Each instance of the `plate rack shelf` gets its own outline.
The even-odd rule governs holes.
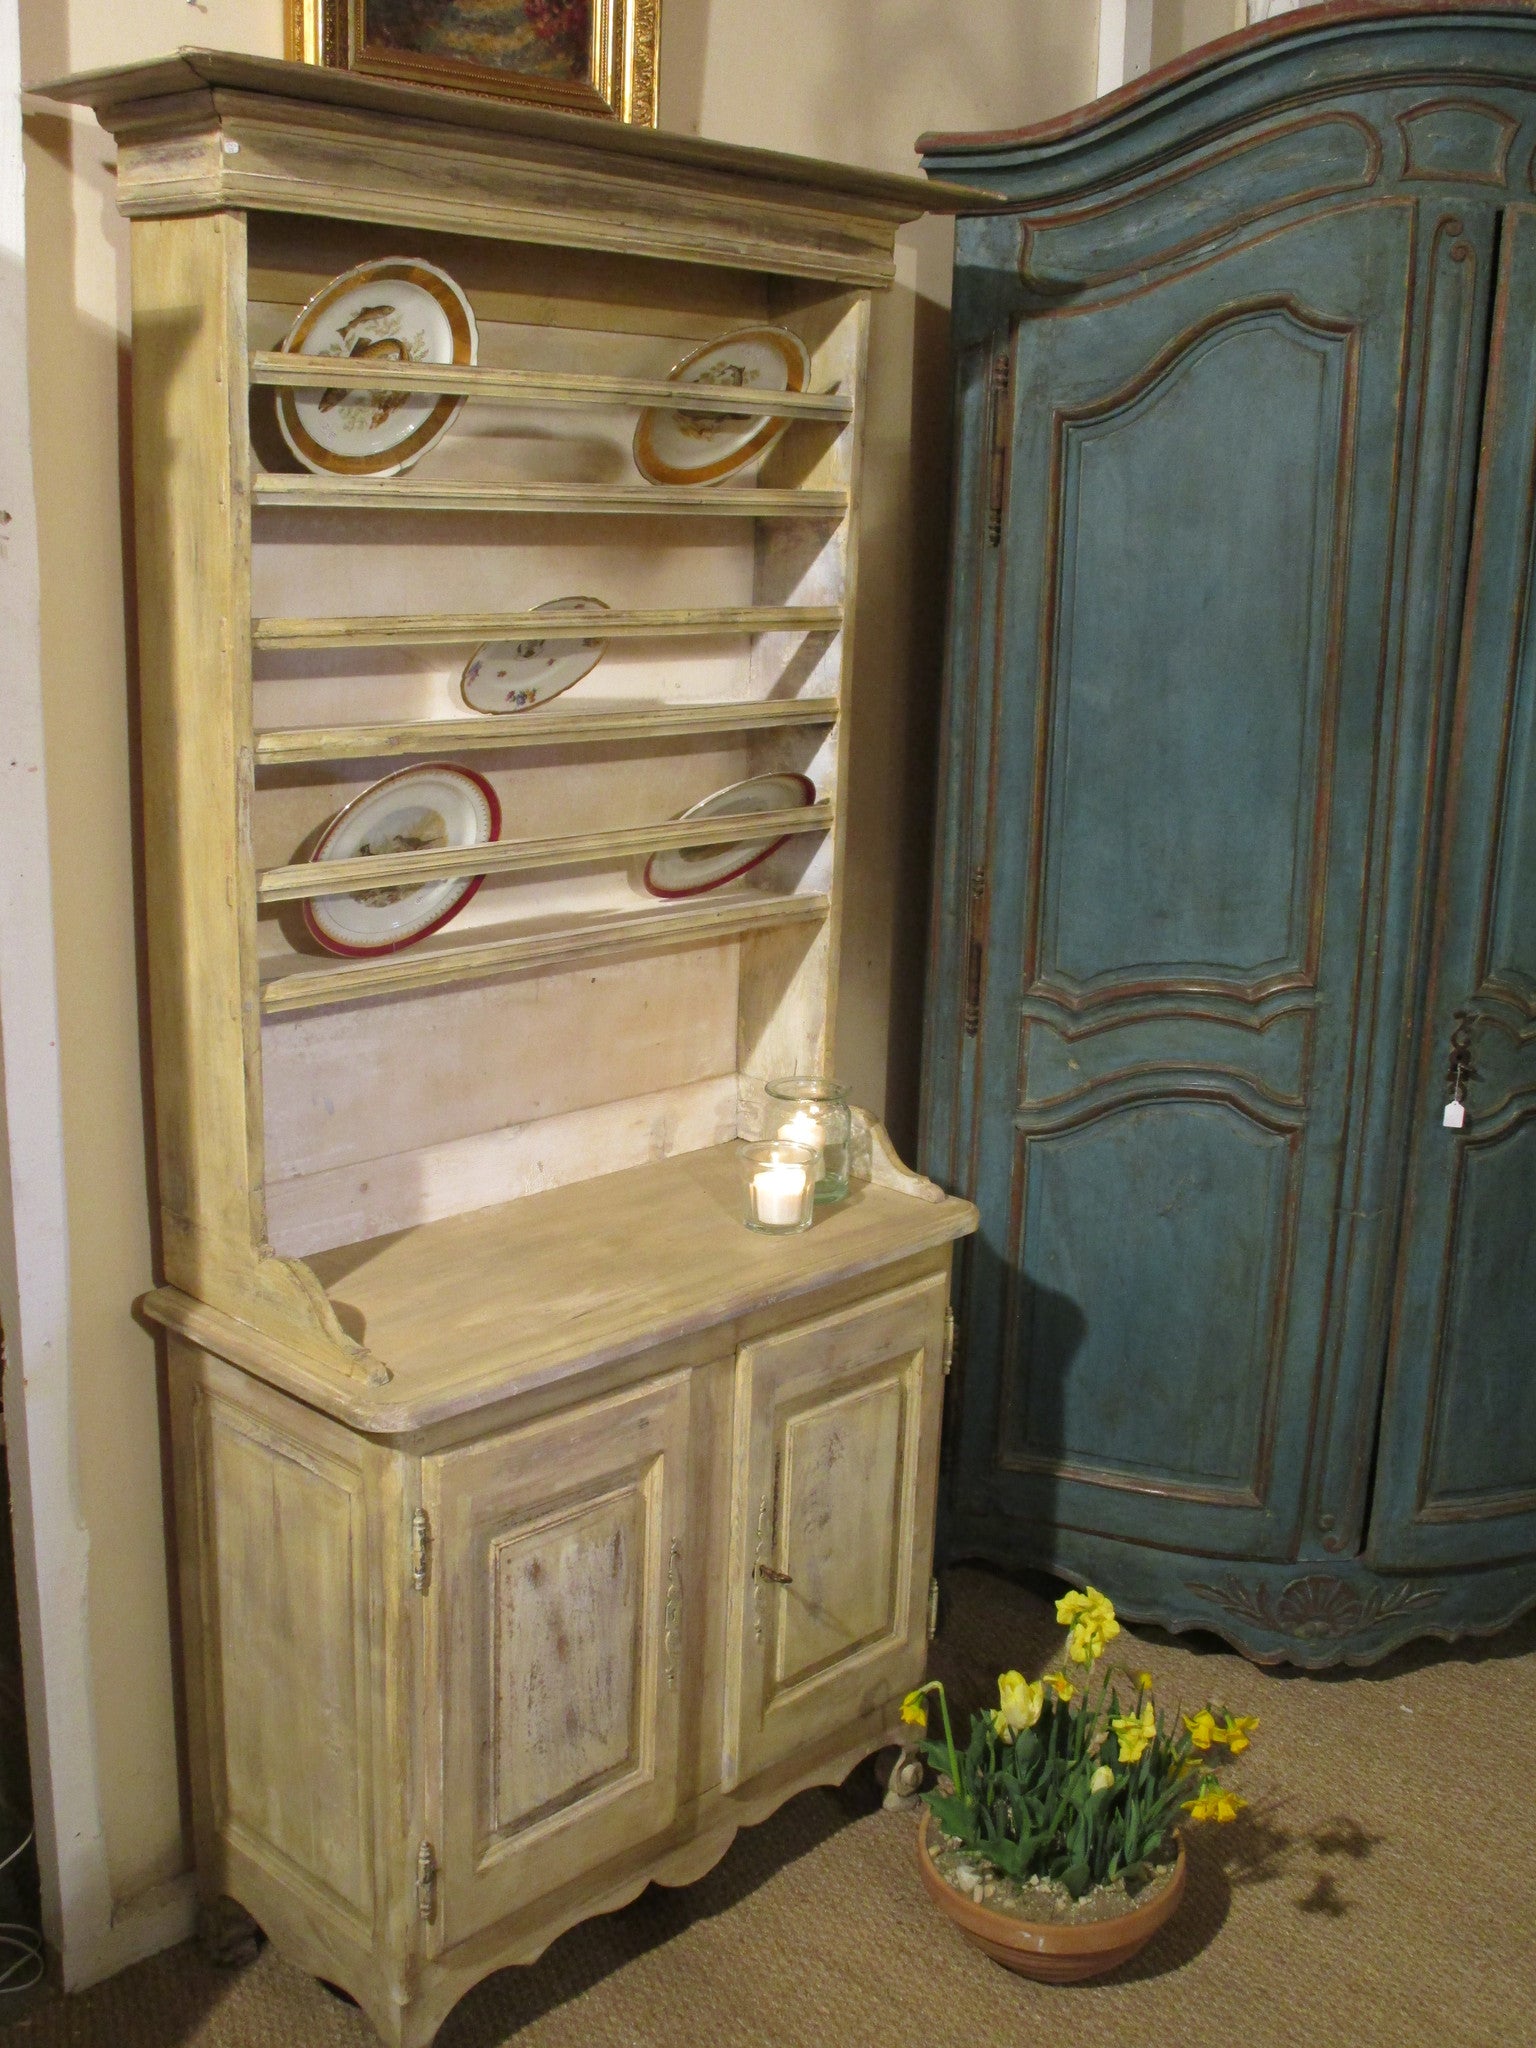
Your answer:
[[[151,995],[164,1274],[145,1306],[168,1330],[197,1866],[204,1893],[235,1896],[297,1960],[354,1993],[394,2048],[423,2045],[465,1988],[587,1914],[709,1867],[739,1826],[887,1741],[923,1663],[951,1247],[975,1212],[906,1170],[857,1113],[854,1191],[798,1238],[743,1229],[738,1139],[759,1132],[766,1079],[831,1066],[844,872],[846,725],[870,292],[891,281],[898,224],[972,194],[228,54],[195,52],[50,89],[93,108],[119,141],[119,201],[133,221],[135,479]],[[380,371],[283,352],[295,316],[335,276],[371,259],[405,256],[445,270],[475,311],[474,366],[390,365],[388,388],[463,400],[443,437],[395,477],[299,471],[277,427],[283,392],[379,387]],[[805,392],[730,391],[731,408],[785,423],[751,467],[710,486],[647,483],[631,452],[643,408],[718,414],[721,393],[670,384],[671,365],[736,327],[788,327],[811,361]],[[311,860],[330,818],[410,761],[473,764],[501,809],[496,841]],[[322,952],[302,915],[313,899],[458,879],[479,885],[441,930],[385,956]],[[474,711],[460,677],[484,642],[602,638],[602,659],[556,698],[504,715]],[[773,850],[727,887],[664,901],[644,887],[645,862],[746,836]],[[749,836],[681,815],[720,787],[764,773],[810,781],[812,801],[755,816]],[[601,601],[602,616],[538,609],[575,596]]]

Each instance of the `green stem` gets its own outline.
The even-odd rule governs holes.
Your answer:
[[[935,1692],[938,1698],[943,1725],[950,1770],[950,1778],[956,1794],[962,1797],[967,1805],[971,1803],[962,1786],[947,1706],[945,1689],[942,1681],[930,1681],[921,1689],[926,1692]]]

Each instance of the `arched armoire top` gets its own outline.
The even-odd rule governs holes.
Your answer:
[[[1040,204],[1145,170],[1165,149],[1182,155],[1262,114],[1375,91],[1445,85],[1449,97],[1487,85],[1536,84],[1536,17],[1527,0],[1418,0],[1410,7],[1373,0],[1330,0],[1330,4],[1279,17],[1200,46],[1104,97],[1049,120],[1009,130],[924,134],[916,142],[924,171],[933,177],[986,182],[1008,205]],[[1530,132],[1483,183],[1517,182],[1524,191],[1534,191]],[[1411,149],[1403,137],[1385,171],[1415,175]]]

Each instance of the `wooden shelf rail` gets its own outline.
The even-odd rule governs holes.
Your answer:
[[[384,888],[470,875],[492,875],[616,860],[663,850],[724,845],[740,840],[753,842],[827,830],[833,821],[833,806],[823,803],[800,808],[615,828],[599,833],[557,835],[329,861],[309,861],[265,870],[258,878],[258,901],[265,904],[344,895],[360,889]]]
[[[258,471],[251,479],[251,498],[257,506],[341,510],[363,509],[528,514],[636,515],[650,517],[843,519],[849,506],[844,491],[632,484],[598,485],[560,483],[503,484],[320,476]]]
[[[770,895],[747,892],[722,893],[704,901],[632,911],[607,912],[555,929],[425,949],[366,961],[275,973],[262,990],[263,1012],[277,1015],[391,994],[467,983],[513,972],[555,967],[685,943],[722,939],[796,923],[824,921],[830,909],[827,895]]]
[[[565,711],[539,706],[535,712],[467,718],[266,730],[255,735],[255,757],[258,767],[277,767],[341,760],[656,740],[708,734],[829,726],[837,722],[839,707],[835,697],[760,701],[733,701],[692,704],[610,703],[603,708]]]
[[[252,621],[253,645],[262,649],[314,649],[400,645],[467,645],[505,639],[637,639],[722,636],[747,633],[837,631],[844,621],[841,606],[754,606],[718,609],[613,610],[603,613],[506,612],[502,613],[258,618]]]
[[[763,415],[786,419],[846,422],[854,413],[851,396],[838,392],[776,392],[734,387],[725,395],[718,386],[683,385],[664,378],[639,378],[550,372],[477,365],[392,364],[384,371],[379,364],[267,351],[252,351],[249,372],[251,384],[303,389],[349,388],[458,395],[483,402],[571,407],[660,407],[669,411]]]

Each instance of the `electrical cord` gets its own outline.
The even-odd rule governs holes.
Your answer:
[[[26,1924],[0,1921],[0,1995],[19,1993],[32,1988],[41,1980],[44,1973],[42,1933]],[[33,1831],[29,1830],[21,1842],[0,1861],[0,1875],[9,1868],[33,1842]],[[8,1963],[4,1959],[8,1953],[12,1957]]]

